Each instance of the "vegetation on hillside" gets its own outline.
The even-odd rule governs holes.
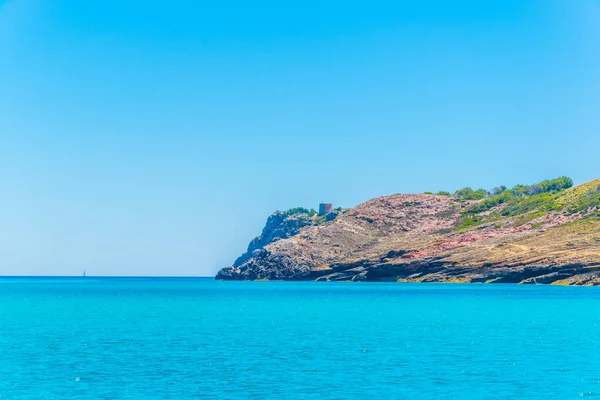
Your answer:
[[[555,179],[547,180],[531,185],[516,185],[511,190],[503,186],[494,189],[461,212],[462,217],[456,229],[467,229],[488,222],[492,222],[503,217],[518,217],[515,224],[523,224],[540,217],[550,212],[561,212],[565,215],[591,211],[597,212],[600,207],[600,189],[597,183],[593,183],[574,188],[572,179],[565,177],[560,177]],[[474,191],[467,188],[456,192],[454,196],[457,200],[477,200],[482,190]]]
[[[502,185],[489,190],[466,187],[451,194],[450,192],[440,191],[436,195],[450,196],[456,201],[455,206],[459,208],[462,204],[461,218],[456,226],[457,231],[478,226],[487,223],[494,223],[497,227],[506,226],[507,218],[511,218],[510,224],[521,225],[552,212],[559,212],[566,216],[579,213],[592,211],[595,217],[600,218],[600,180],[573,188],[573,182],[571,178],[563,176],[554,179],[550,179],[531,185],[518,184],[509,189]],[[317,210],[300,207],[295,207],[283,212],[284,215],[304,219],[311,219],[311,224],[320,225],[327,221],[326,216],[318,216]],[[344,214],[348,209],[338,208],[334,211]],[[433,194],[431,191],[424,194]]]
[[[516,185],[510,190],[505,186],[496,187],[490,191],[483,189],[474,190],[468,187],[458,190],[454,193],[454,197],[458,200],[476,200],[487,199],[483,202],[488,206],[488,209],[505,202],[510,197],[519,197],[530,196],[542,193],[556,192],[573,187],[573,182],[571,178],[563,176],[555,179],[545,180],[539,183],[531,185],[524,185],[520,184]]]
[[[451,196],[453,195],[449,192],[445,191],[440,191],[434,194],[436,194],[436,195]],[[433,194],[435,193],[428,191],[427,191],[422,194],[434,195]]]
[[[340,214],[344,214],[351,209],[347,208],[337,207],[330,214],[326,215],[318,215],[318,212],[314,209],[309,209],[302,207],[295,207],[282,212],[281,213],[287,217],[294,217],[283,223],[287,225],[292,225],[294,224],[293,220],[302,220],[309,223],[311,225],[320,225],[324,223],[332,220],[336,218]]]
[[[302,207],[295,207],[297,208],[292,208],[285,211],[282,213],[289,216],[294,215],[300,215],[304,214],[308,217],[311,218],[317,214],[317,211],[313,209],[309,209]]]
[[[458,190],[454,193],[454,197],[459,200],[479,200],[485,198],[489,196],[489,192],[483,189],[474,190],[470,187],[466,187]]]

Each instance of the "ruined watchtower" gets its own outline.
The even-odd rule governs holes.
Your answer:
[[[323,216],[327,214],[333,210],[333,207],[331,203],[320,203],[319,207],[319,211],[318,215],[321,216]]]

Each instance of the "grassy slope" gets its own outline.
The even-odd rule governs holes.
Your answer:
[[[580,214],[587,218],[600,217],[600,179],[562,191],[542,193],[531,196],[515,197],[508,191],[499,195],[478,202],[462,212],[462,217],[457,226],[457,230],[467,229],[488,223],[495,223],[499,226],[504,226],[508,223],[518,226],[549,214],[561,214],[565,216]]]

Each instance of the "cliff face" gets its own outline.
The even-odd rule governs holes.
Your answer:
[[[301,229],[314,223],[313,219],[309,216],[309,212],[285,213],[287,212],[275,211],[267,220],[267,222],[261,234],[250,242],[247,251],[234,262],[234,267],[239,267],[251,258],[259,255],[261,250],[268,245],[276,240],[288,238],[297,234]]]
[[[444,195],[393,195],[374,199],[342,213],[332,221],[318,221],[315,216],[273,214],[260,236],[252,241],[247,252],[230,267],[222,268],[216,279],[273,280],[338,280],[369,281],[550,283],[592,285],[600,285],[600,180],[576,187],[539,193],[520,195],[510,192],[480,200],[466,200]]]

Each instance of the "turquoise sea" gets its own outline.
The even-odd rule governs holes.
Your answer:
[[[567,399],[600,396],[600,288],[503,285],[255,282],[219,282],[203,278],[0,278],[0,399],[181,399],[185,398],[236,399]]]

